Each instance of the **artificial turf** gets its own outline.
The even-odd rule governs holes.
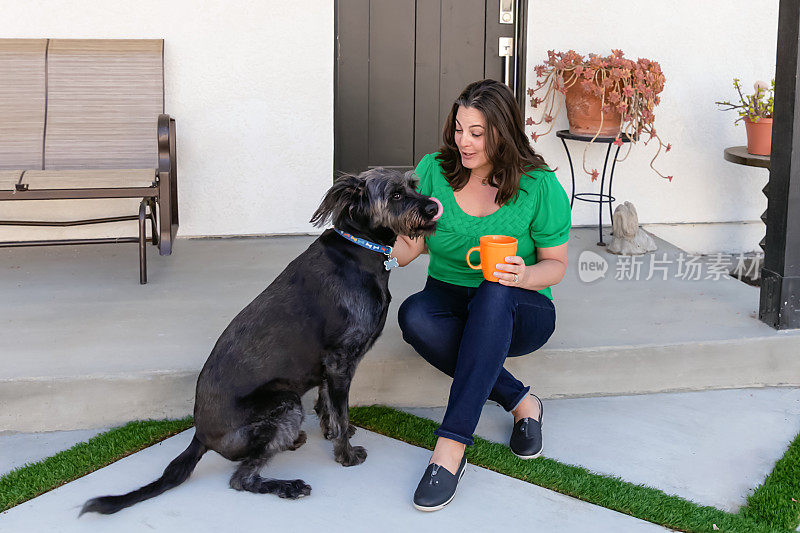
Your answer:
[[[136,421],[100,434],[85,442],[79,443],[72,447],[40,461],[20,467],[0,477],[0,513],[12,507],[90,473],[129,455],[185,430],[193,425],[192,416],[177,420]]]
[[[800,521],[800,434],[790,444],[787,451],[777,463],[765,480],[748,499],[747,504],[740,509],[739,514],[754,520],[772,525],[779,528],[794,530]]]
[[[799,434],[762,485],[758,487],[737,514],[730,513],[708,506],[703,506],[647,486],[625,482],[621,478],[598,474],[581,467],[565,464],[543,457],[526,461],[516,458],[505,445],[476,437],[475,444],[467,449],[467,456],[470,463],[657,524],[681,531],[701,532],[710,531],[745,532],[792,532],[800,521],[800,441]],[[192,424],[191,416],[178,420],[144,421],[131,423],[104,433],[44,460],[22,467],[0,477],[0,512],[87,474],[189,428]],[[436,422],[384,406],[364,406],[350,408],[351,422],[361,427],[421,447],[432,449],[435,443]]]

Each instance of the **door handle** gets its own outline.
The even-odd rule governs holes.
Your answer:
[[[514,44],[514,39],[510,37],[499,37],[499,56],[503,58],[504,62],[504,83],[512,89],[515,92],[515,88],[512,84],[512,80],[511,71],[513,54]]]

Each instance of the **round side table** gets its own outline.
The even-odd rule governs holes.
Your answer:
[[[743,165],[770,169],[770,156],[758,155],[747,153],[747,146],[736,146],[734,147],[729,147],[724,149],[724,159],[727,161]]]
[[[611,190],[616,160],[621,146],[617,146],[611,168],[608,185],[608,192],[604,193],[605,178],[606,174],[608,160],[615,137],[596,137],[593,142],[598,143],[605,143],[609,145],[606,154],[601,177],[600,193],[588,192],[575,193],[575,180],[573,164],[566,140],[573,140],[581,142],[589,142],[593,139],[593,135],[574,134],[567,130],[559,130],[556,134],[561,140],[567,155],[571,171],[572,191],[570,202],[572,208],[575,199],[599,204],[598,210],[599,222],[598,220],[599,241],[596,245],[603,246],[607,244],[603,242],[602,225],[602,204],[607,202],[609,211],[609,220],[612,220],[612,203],[615,199],[611,194]],[[620,139],[623,143],[630,142],[630,138],[625,135],[621,135]],[[593,197],[600,197],[596,199]]]

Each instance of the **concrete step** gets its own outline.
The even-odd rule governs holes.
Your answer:
[[[11,249],[0,256],[0,294],[5,295],[0,318],[7,332],[0,340],[0,431],[48,431],[110,426],[138,418],[178,417],[191,413],[196,377],[220,332],[315,236],[248,239],[179,239],[172,257],[150,254],[149,284],[137,285],[136,246],[94,246]],[[681,250],[658,238],[658,259],[674,260],[667,280],[657,275],[648,281],[643,267],[641,279],[614,278],[623,261],[596,246],[596,228],[574,228],[571,233],[567,275],[553,290],[557,316],[557,330],[545,346],[533,354],[508,360],[507,368],[544,398],[554,398],[769,386],[800,386],[800,332],[775,330],[757,320],[758,289],[734,279],[684,279],[673,276]],[[446,405],[450,380],[423,361],[402,339],[396,320],[399,303],[425,285],[427,255],[393,273],[390,282],[393,299],[384,333],[359,367],[351,391],[351,403],[425,407]],[[583,252],[593,251],[609,264],[606,276],[591,282],[581,281],[578,270]]]

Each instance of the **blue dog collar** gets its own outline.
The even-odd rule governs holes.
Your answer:
[[[387,260],[383,263],[387,271],[399,266],[396,258],[390,257],[393,247],[380,245],[352,235],[335,228],[333,228],[338,234],[350,241],[366,249],[382,253],[387,256]]]

